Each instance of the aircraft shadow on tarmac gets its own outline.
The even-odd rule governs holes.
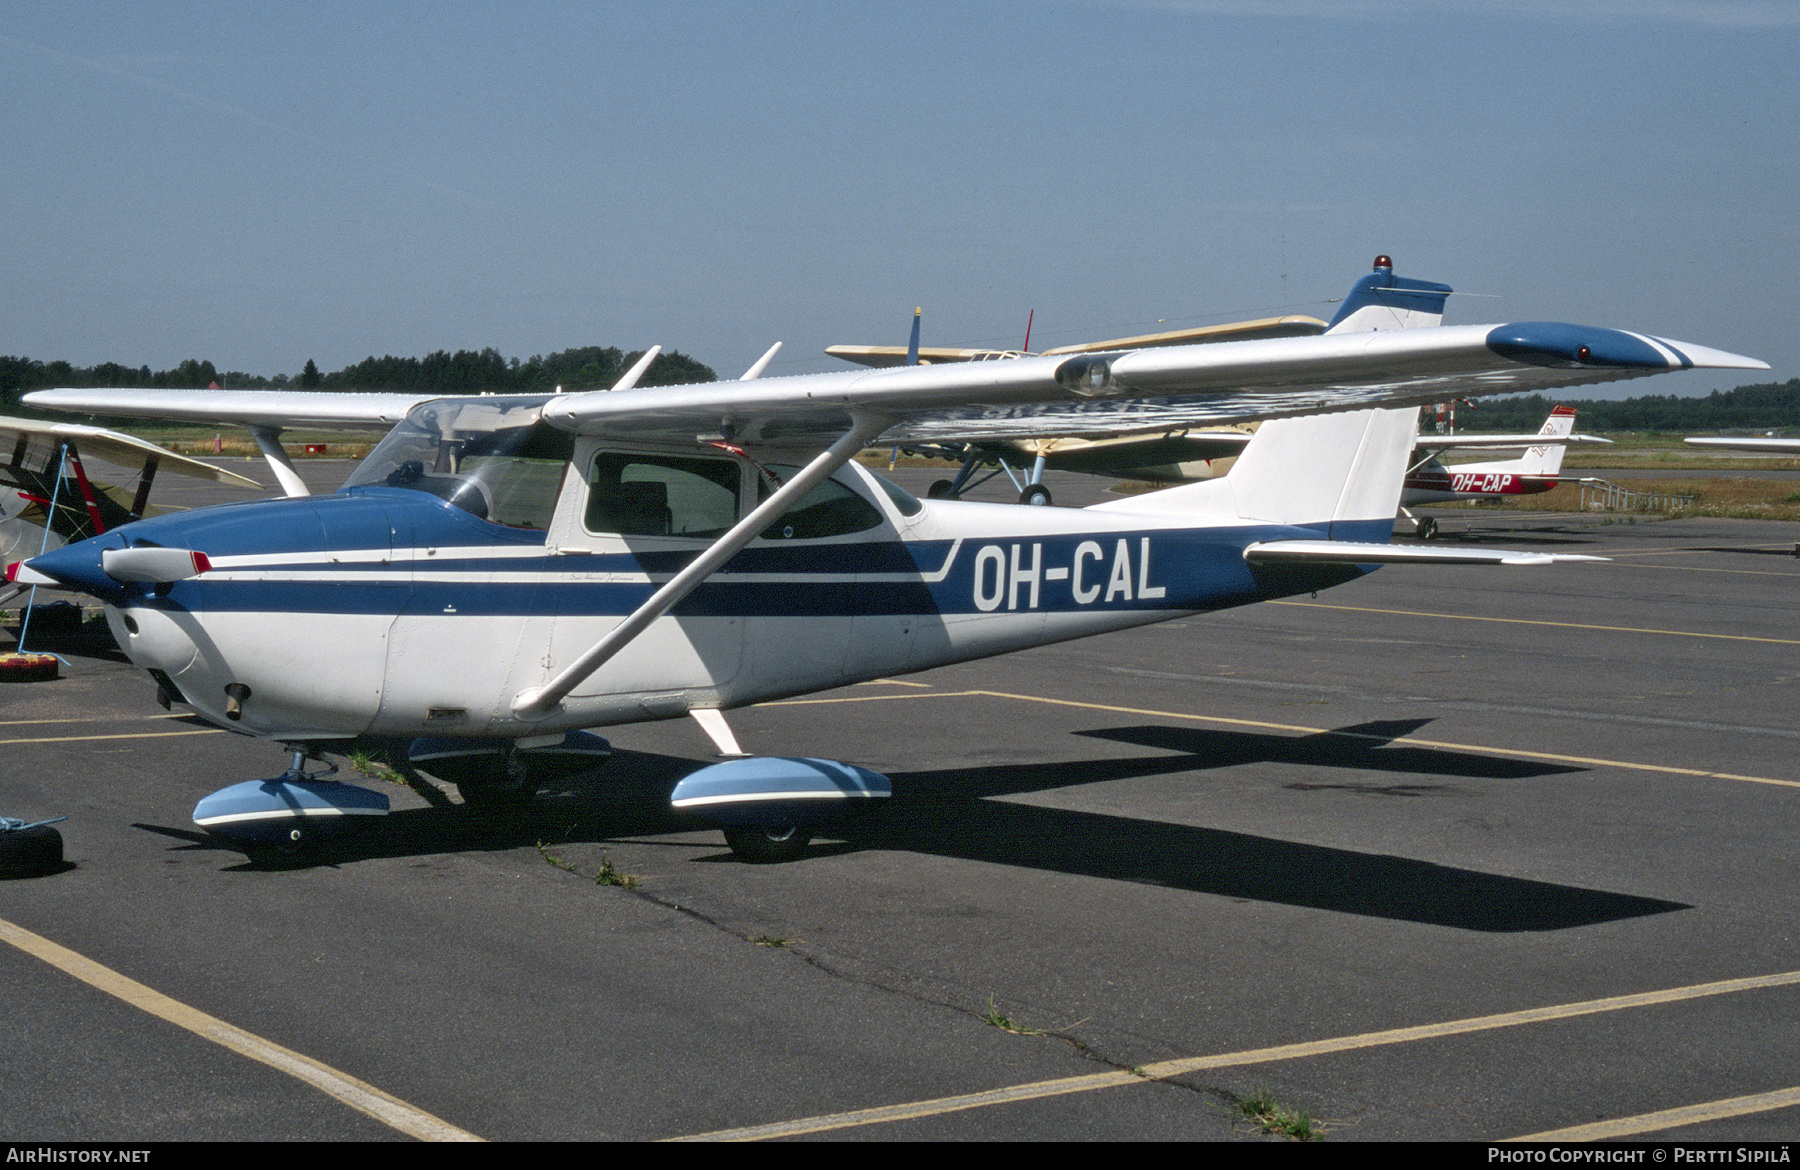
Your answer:
[[[1680,551],[1689,552],[1703,552],[1755,556],[1793,558],[1800,555],[1800,541],[1795,546],[1763,547],[1729,546],[1686,546]]]
[[[1527,779],[1584,771],[1576,768],[1393,743],[1428,720],[1371,722],[1304,737],[1149,725],[1087,731],[1076,734],[1157,749],[1160,755],[955,768],[892,775],[896,797],[880,816],[828,833],[843,844],[815,843],[809,857],[876,848],[923,853],[1259,901],[1485,932],[1530,932],[1564,929],[1691,908],[1683,903],[1514,877],[1405,858],[1204,827],[1025,804],[992,798],[1261,762],[1422,777],[1416,784],[1298,779],[1282,787],[1295,792],[1349,790],[1377,797],[1416,797],[1456,789],[1453,782]],[[604,768],[544,791],[522,815],[496,816],[450,807],[447,799],[347,830],[329,843],[320,864],[460,851],[510,850],[539,844],[592,843],[692,832],[706,826],[668,807],[674,782],[697,765],[690,759],[620,750]],[[139,824],[138,828],[231,856],[237,852],[221,840],[191,829]],[[723,849],[700,862],[730,862]]]

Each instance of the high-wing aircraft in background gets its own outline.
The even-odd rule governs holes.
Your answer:
[[[1113,433],[1091,427],[1075,433],[1046,432],[1040,435],[909,446],[910,452],[957,460],[960,465],[954,476],[931,485],[932,498],[957,498],[1002,472],[1011,479],[1023,505],[1050,505],[1052,492],[1042,482],[1047,469],[1162,483],[1181,483],[1222,474],[1249,438],[1246,428],[1184,427],[1157,431],[1124,418]],[[1377,256],[1371,273],[1358,280],[1329,323],[1310,316],[1290,315],[1066,346],[1042,351],[1042,357],[1331,334],[1338,335],[1439,326],[1451,286],[1396,276],[1389,256]],[[920,310],[916,310],[909,347],[839,345],[827,348],[828,355],[876,367],[970,361],[1006,360],[1032,356],[1029,352],[920,347]]]
[[[1562,482],[1561,467],[1568,443],[1611,443],[1602,437],[1572,434],[1576,413],[1574,407],[1556,406],[1536,435],[1466,434],[1445,435],[1421,434],[1414,449],[1424,456],[1406,472],[1401,499],[1401,513],[1414,520],[1417,536],[1429,540],[1436,532],[1436,522],[1429,517],[1413,517],[1408,508],[1425,503],[1502,500],[1508,497],[1547,492]],[[1526,448],[1518,459],[1445,466],[1438,457],[1447,450]]]
[[[182,456],[136,437],[83,424],[0,417],[0,514],[0,564],[78,541],[152,514],[148,501],[158,470],[258,490],[259,483],[207,463]],[[138,482],[132,491],[89,479],[82,455],[117,465],[138,467]],[[0,585],[0,603],[11,598],[16,591]]]
[[[422,768],[460,745],[464,801],[496,805],[530,798],[544,754],[597,748],[581,729],[691,715],[726,756],[741,755],[722,712],[748,704],[1328,587],[1387,564],[1541,564],[1558,558],[1485,549],[1402,547],[1386,544],[1416,429],[1416,404],[1472,394],[1555,388],[1696,367],[1766,369],[1751,358],[1610,329],[1530,322],[1266,339],[562,395],[432,400],[414,407],[335,495],[234,505],[142,521],[8,568],[10,578],[83,590],[103,600],[120,647],[175,700],[218,726],[286,744],[294,762],[281,779],[235,785],[201,800],[194,819],[265,858],[304,858],[328,818],[386,811],[384,795],[305,773],[306,759],[365,735],[409,742]],[[1230,475],[1079,510],[916,499],[851,460],[867,445],[1178,429],[1268,417]],[[753,859],[792,856],[819,821],[887,794],[886,780],[849,764],[764,758],[716,764],[682,780],[674,801],[724,824],[733,849]],[[252,407],[168,391],[39,391],[26,401],[66,409],[243,420]],[[302,394],[264,399],[263,425],[280,425]],[[372,422],[385,406],[343,403],[340,414]],[[1409,290],[1387,285],[1402,313]]]
[[[1038,351],[1037,356],[1058,356],[1217,342],[1317,335],[1327,330],[1327,323],[1311,316],[1290,315],[1071,345]],[[1034,355],[1028,350],[1000,350],[977,348],[919,347],[916,343],[908,347],[853,345],[828,346],[826,354],[873,368],[1010,359]]]

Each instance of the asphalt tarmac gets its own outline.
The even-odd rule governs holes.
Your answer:
[[[784,865],[748,866],[666,805],[672,781],[713,757],[689,721],[606,729],[618,751],[606,769],[544,792],[517,822],[468,814],[451,794],[374,779],[397,813],[335,843],[315,868],[264,872],[192,826],[192,804],[213,788],[282,771],[280,749],[162,712],[150,682],[94,637],[65,639],[62,679],[0,687],[0,816],[66,816],[64,871],[0,882],[0,989],[10,1025],[0,1047],[0,1127],[9,1141],[811,1138],[816,1139],[1267,1140],[1235,1106],[1257,1093],[1314,1118],[1328,1141],[1519,1138],[1767,1141],[1800,1132],[1800,902],[1794,874],[1800,794],[1795,526],[1712,520],[1645,522],[1475,511],[1440,515],[1446,540],[1607,556],[1611,562],[1528,569],[1393,567],[1332,591],[738,711],[730,721],[749,752],[845,758],[891,775],[898,795],[886,818]],[[1053,480],[1061,503],[1093,499],[1103,484]]]

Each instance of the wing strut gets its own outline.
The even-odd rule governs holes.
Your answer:
[[[777,342],[740,377],[739,381],[749,381],[760,377],[781,348],[783,343]]]
[[[660,354],[662,346],[656,345],[647,350],[640,358],[610,389],[614,392],[633,388]]]
[[[280,428],[261,425],[247,425],[273,474],[288,497],[308,497],[311,493],[292,464],[288,454],[279,441]]]
[[[786,511],[847,462],[893,423],[886,415],[854,410],[850,429],[693,560],[603,638],[543,686],[522,691],[513,699],[512,713],[521,720],[546,717],[572,691],[707,578]]]

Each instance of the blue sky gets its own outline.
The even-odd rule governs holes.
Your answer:
[[[734,377],[776,339],[787,344],[771,374],[833,369],[826,344],[903,342],[913,306],[924,305],[927,343],[1018,345],[1035,309],[1034,347],[1283,312],[1323,315],[1381,251],[1405,274],[1452,284],[1451,323],[1551,319],[1634,329],[1762,357],[1777,381],[1800,375],[1795,283],[1800,277],[1800,1],[1244,0],[796,3],[21,3],[0,1],[0,141],[8,165],[0,353],[169,367],[190,356],[261,375],[338,368],[367,356],[490,347],[517,358],[583,344],[675,347]],[[1762,378],[1690,374],[1623,386],[1624,393],[1700,393]]]

